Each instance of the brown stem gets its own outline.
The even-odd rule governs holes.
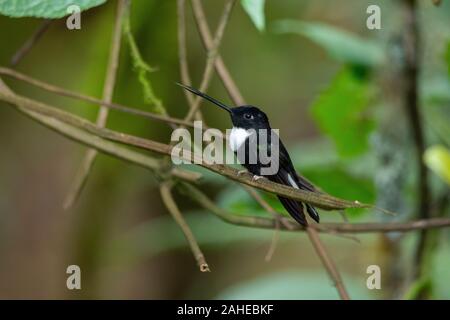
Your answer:
[[[408,232],[425,229],[443,228],[450,227],[450,218],[433,218],[433,219],[410,221],[411,222],[377,223],[330,223],[310,224],[308,227],[318,231],[331,234],[366,233],[373,233],[404,232]],[[180,183],[181,191],[198,203],[199,205],[208,210],[219,218],[228,223],[243,226],[266,229],[274,229],[276,226],[276,220],[271,218],[237,215],[227,211],[219,207],[202,192],[198,188],[186,183]],[[305,231],[305,228],[294,221],[290,220],[291,227],[287,227],[283,225],[279,226],[281,230],[290,231]]]
[[[223,13],[219,22],[219,24],[211,46],[207,51],[207,57],[205,69],[202,78],[200,86],[200,91],[205,92],[212,78],[214,67],[218,57],[218,49],[222,40],[226,26],[230,16],[231,11],[236,0],[228,0],[225,5]],[[188,114],[185,119],[187,121],[191,120],[197,111],[203,99],[200,97],[196,97],[192,106]]]
[[[179,63],[181,80],[183,84],[190,86],[192,85],[192,83],[189,71],[187,56],[186,32],[185,11],[185,6],[186,0],[177,0],[177,10],[178,26],[177,30],[178,40],[178,47]],[[189,92],[184,90],[186,98],[188,101],[191,108],[194,102],[194,97]]]
[[[102,138],[151,151],[161,154],[179,157],[186,162],[197,164],[209,170],[224,176],[232,180],[269,192],[284,196],[298,201],[305,202],[326,210],[340,210],[348,208],[373,208],[378,210],[382,210],[371,205],[358,202],[340,199],[324,193],[311,192],[290,187],[272,182],[267,179],[254,180],[252,175],[248,173],[239,175],[239,171],[233,167],[221,164],[211,164],[204,161],[196,154],[184,149],[165,144],[101,127],[85,119],[49,105],[26,98],[16,94],[7,92],[0,90],[0,99],[15,107],[29,110],[43,114],[89,132]]]
[[[204,12],[203,7],[200,0],[192,0],[192,6],[195,18],[196,23],[201,37],[202,42],[207,52],[214,48],[214,43]],[[232,99],[236,105],[244,105],[244,100],[240,92],[231,76],[228,71],[220,55],[217,55],[215,62],[215,68],[218,74],[229,94]]]
[[[173,198],[172,191],[173,186],[173,182],[169,181],[164,181],[160,186],[160,191],[162,199],[167,209],[181,229],[189,244],[192,252],[201,272],[208,272],[210,271],[209,267],[201,250],[192,232],[187,223],[183,217],[176,203]]]
[[[44,20],[39,26],[31,36],[18,50],[13,56],[11,59],[10,65],[13,67],[17,65],[23,58],[33,47],[45,33],[47,31],[53,20]]]
[[[99,105],[108,108],[135,115],[144,117],[162,122],[182,125],[189,127],[193,127],[193,123],[180,119],[170,117],[166,115],[160,115],[115,103],[110,103],[90,96],[65,89],[42,81],[8,68],[0,67],[0,74],[5,75],[24,82],[49,92],[68,97],[88,102],[94,105]]]
[[[418,170],[418,214],[420,219],[426,219],[430,217],[429,203],[430,199],[427,177],[428,173],[427,169],[422,159],[425,149],[425,142],[419,106],[419,100],[418,77],[420,64],[419,59],[419,52],[418,48],[420,43],[417,8],[417,4],[416,0],[403,0],[405,20],[405,29],[404,39],[405,65],[403,73],[404,91],[404,100],[405,106],[409,119],[416,150],[416,158]],[[427,234],[427,230],[422,230],[420,234],[415,254],[414,273],[414,278],[419,278],[422,273],[422,261],[426,244]]]
[[[129,4],[128,0],[118,0],[117,9],[113,30],[111,47],[103,91],[103,100],[108,103],[112,102],[114,87],[116,82],[116,78],[119,61],[121,38],[122,33],[121,31],[124,14],[126,10],[126,6]],[[64,201],[63,207],[67,210],[72,207],[72,206],[78,198],[88,177],[98,152],[94,149],[89,149],[86,153],[68,194]],[[105,127],[108,116],[109,109],[101,105],[97,118],[96,123],[99,127]]]
[[[331,278],[338,292],[341,299],[344,300],[351,300],[346,290],[343,282],[339,272],[331,256],[327,251],[325,247],[319,237],[317,231],[313,228],[307,226],[306,231],[313,246],[315,250],[318,255]]]

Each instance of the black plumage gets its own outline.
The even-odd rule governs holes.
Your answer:
[[[292,163],[290,156],[282,142],[276,134],[271,128],[268,118],[265,113],[255,106],[248,105],[235,107],[232,108],[213,98],[191,87],[180,84],[178,84],[187,90],[213,103],[226,111],[230,114],[233,125],[233,129],[230,136],[230,147],[237,155],[239,162],[251,173],[257,177],[261,175],[263,168],[268,169],[270,165],[265,158],[262,159],[259,152],[262,147],[266,150],[261,154],[266,154],[270,158],[272,155],[272,151],[276,149],[275,143],[278,142],[278,157],[275,157],[275,161],[278,161],[278,169],[263,176],[273,182],[312,192],[317,192],[316,188],[308,181],[297,173]],[[293,218],[302,225],[306,226],[308,224],[304,213],[304,208],[316,222],[319,222],[319,216],[315,208],[308,204],[280,196],[278,198],[284,207]],[[263,139],[257,132],[261,129],[266,130],[267,134]],[[251,146],[257,146],[257,148],[251,148]]]

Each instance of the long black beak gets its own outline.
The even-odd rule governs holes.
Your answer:
[[[198,90],[188,86],[182,84],[177,82],[176,84],[193,93],[211,102],[216,105],[225,110],[231,114],[232,112],[231,108],[223,103],[199,91]]]

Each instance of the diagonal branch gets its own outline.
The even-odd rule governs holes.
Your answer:
[[[157,159],[104,139],[94,134],[88,132],[82,128],[75,126],[41,112],[40,113],[38,108],[33,109],[26,107],[17,106],[18,110],[27,116],[49,128],[73,140],[95,149],[101,152],[150,170],[157,175],[161,172],[162,168],[160,161]],[[174,177],[191,182],[195,182],[200,178],[199,174],[193,172],[182,170],[178,168],[173,168],[169,173]],[[0,78],[0,97],[5,94],[8,95],[15,95]]]
[[[193,127],[193,123],[182,119],[173,118],[166,115],[157,114],[111,102],[111,103],[80,93],[68,90],[42,81],[8,68],[0,67],[0,74],[8,76],[27,83],[43,90],[63,96],[80,100],[97,105],[122,112],[144,117],[154,120],[171,124],[176,124],[189,127]]]
[[[214,41],[211,35],[211,32],[207,23],[203,8],[200,0],[192,0],[192,8],[194,13],[195,19],[201,38],[203,44],[207,52],[214,48]],[[231,76],[228,71],[220,55],[218,54],[215,60],[215,69],[232,99],[236,105],[244,105],[244,100],[240,92]]]
[[[340,199],[324,193],[311,192],[279,184],[272,182],[267,179],[254,180],[252,175],[248,173],[239,175],[239,171],[233,167],[221,164],[211,164],[204,161],[196,154],[188,150],[135,136],[101,127],[85,119],[49,105],[26,98],[16,94],[0,90],[0,99],[17,108],[26,109],[43,114],[94,134],[99,137],[162,154],[177,157],[186,162],[196,164],[232,180],[272,193],[303,202],[305,202],[325,210],[340,210],[350,208],[370,208],[382,211],[383,210],[372,205],[361,203],[358,201],[351,201]]]
[[[167,154],[165,149],[166,145],[116,132],[105,128],[100,128],[88,121],[72,115],[58,109],[48,109],[52,107],[15,95],[0,78],[0,100],[5,102],[15,107],[21,112],[32,118],[36,121],[71,139],[81,142],[120,159],[151,169],[155,169],[146,162],[153,163],[145,159],[140,161],[126,155],[121,150],[131,151],[125,148],[109,149],[107,145],[109,141],[103,139],[115,140],[128,145],[141,146],[146,145],[146,149],[163,154]],[[360,223],[356,224],[344,223],[331,223],[311,224],[310,227],[322,232],[344,233],[397,232],[406,232],[426,229],[450,227],[450,218],[435,218],[431,219],[413,221],[402,223]],[[241,216],[232,214],[218,207],[197,189],[191,185],[181,184],[189,187],[189,194],[194,200],[220,218],[229,223],[243,226],[270,229],[274,229],[276,225],[276,220],[268,218]],[[291,220],[289,229],[281,224],[280,229],[291,231],[304,231],[304,228]],[[90,133],[85,138],[75,133],[74,128],[80,130],[76,132]],[[308,202],[301,195],[293,198],[301,201]],[[173,171],[174,176],[183,179],[184,175],[177,176]],[[273,189],[271,192],[276,194],[279,190]],[[129,140],[138,139],[132,143],[128,143]],[[240,177],[244,183],[245,177]],[[168,145],[167,150],[171,150]]]
[[[103,100],[108,103],[112,102],[114,88],[116,80],[116,76],[119,62],[119,58],[121,41],[121,31],[124,15],[126,8],[129,4],[128,0],[118,0],[116,17],[115,19],[110,52],[103,92]],[[82,161],[81,165],[63,205],[64,209],[70,209],[79,196],[84,185],[88,177],[97,154],[96,149],[89,149]],[[103,106],[102,106],[99,111],[96,122],[99,127],[104,127],[108,117],[109,109]]]
[[[53,20],[44,20],[34,32],[31,36],[17,51],[11,59],[10,65],[13,67],[17,65],[23,58],[33,47],[40,39],[43,36],[50,26]]]
[[[226,26],[230,17],[231,11],[236,0],[228,0],[225,5],[223,13],[219,22],[218,27],[211,45],[207,51],[207,57],[205,69],[203,75],[200,86],[200,91],[205,92],[213,75],[214,66],[218,58],[218,50],[223,37]],[[203,98],[196,96],[193,104],[189,111],[188,115],[185,118],[186,121],[191,121],[200,106]]]
[[[192,83],[189,71],[187,55],[186,32],[185,10],[185,6],[186,0],[177,0],[177,12],[178,26],[177,30],[178,42],[178,47],[179,63],[181,80],[183,84],[190,86],[192,85]],[[186,91],[184,91],[190,106],[192,107],[194,101],[194,97]]]
[[[336,265],[331,256],[327,251],[325,247],[319,237],[318,233],[315,229],[310,227],[306,227],[306,231],[313,246],[315,250],[331,278],[342,300],[349,300],[350,298],[347,292],[343,282],[340,274],[336,266]]]
[[[315,230],[307,228],[307,231],[310,239],[317,253],[321,259],[330,276],[331,276],[342,299],[350,299],[343,284],[336,266],[326,250]],[[236,105],[240,105],[244,104],[243,98],[220,57],[218,57],[215,64],[217,72],[221,78],[224,85]],[[215,43],[211,41],[211,37],[202,6],[199,0],[192,0],[194,12],[199,30],[205,47],[209,50],[214,48]],[[267,211],[273,215],[273,209],[269,204],[259,197],[258,197],[256,192],[247,186],[245,186],[247,192],[264,207]],[[278,230],[279,221],[276,225]]]
[[[320,232],[332,234],[371,233],[408,232],[426,229],[443,228],[450,227],[450,218],[434,218],[432,219],[420,220],[405,222],[381,223],[328,223],[312,224],[308,227]],[[276,219],[256,216],[244,216],[231,213],[226,210],[219,207],[202,192],[197,188],[187,183],[178,184],[181,192],[196,202],[201,206],[225,222],[236,225],[264,229],[272,229],[276,228]],[[280,229],[286,231],[305,231],[305,227],[292,220],[288,220],[289,228],[281,224]]]
[[[192,232],[187,223],[183,217],[176,203],[173,198],[172,191],[173,186],[173,182],[169,181],[165,181],[160,185],[160,189],[161,197],[167,209],[181,229],[189,244],[192,252],[201,272],[208,272],[210,271],[209,267],[201,250]]]

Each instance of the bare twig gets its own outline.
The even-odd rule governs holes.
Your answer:
[[[340,199],[324,193],[311,192],[279,184],[272,182],[267,179],[254,180],[252,175],[248,173],[244,174],[239,174],[239,170],[227,165],[217,164],[211,164],[204,161],[196,154],[190,151],[158,142],[131,135],[101,127],[85,119],[49,105],[26,98],[16,94],[10,93],[0,90],[0,99],[17,108],[26,109],[43,114],[89,132],[103,138],[162,154],[167,155],[173,155],[191,163],[197,164],[211,171],[224,176],[230,179],[265,191],[310,204],[325,210],[339,210],[349,208],[372,208],[378,210],[383,210],[372,205],[358,202]]]
[[[404,232],[408,232],[425,229],[442,228],[450,227],[450,218],[435,218],[433,219],[421,220],[399,223],[401,222],[387,223],[330,223],[310,224],[309,228],[312,228],[318,231],[331,234],[350,233],[373,233]],[[256,216],[247,216],[237,215],[227,211],[219,207],[202,192],[194,186],[184,183],[178,184],[182,192],[191,198],[204,208],[208,210],[222,220],[228,223],[243,226],[266,229],[274,229],[276,226],[276,220],[274,219]],[[288,221],[292,225],[288,228],[283,225],[280,226],[280,229],[286,231],[305,231],[305,228],[292,220]]]
[[[179,63],[181,80],[183,84],[190,86],[192,85],[191,77],[190,76],[187,55],[186,32],[185,9],[186,0],[177,0],[177,8],[178,26],[177,30],[178,38],[178,45]],[[194,98],[188,91],[184,91],[187,100],[189,105],[191,109],[194,103]],[[199,110],[196,114],[198,121],[200,117],[201,119],[201,114]]]
[[[70,138],[83,143],[119,158],[138,164],[140,163],[119,152],[108,149],[103,138],[117,141],[131,145],[143,147],[152,151],[167,155],[171,150],[170,146],[116,132],[105,128],[101,128],[90,122],[62,111],[56,108],[52,109],[47,105],[15,95],[0,78],[0,100],[12,105],[35,120]],[[341,223],[330,223],[312,224],[309,226],[321,232],[349,233],[390,232],[407,232],[417,230],[450,227],[450,219],[446,218],[433,218],[435,219],[420,220],[402,223],[361,223],[357,224]],[[197,189],[190,185],[182,184],[188,187],[193,195],[193,199],[226,222],[238,225],[269,229],[275,228],[276,220],[268,218],[240,216],[231,214],[218,207]],[[68,123],[72,129],[83,129],[77,132],[88,132],[92,134],[83,139],[71,131],[63,129]],[[281,225],[279,229],[297,231],[305,229],[293,220],[291,229]],[[291,198],[310,203],[301,193]],[[268,191],[276,194],[287,195],[272,187]],[[239,175],[236,169],[235,174],[243,182],[247,179]],[[146,166],[146,162],[142,160],[142,166]],[[321,194],[315,201],[323,198]],[[248,176],[249,181],[253,179]]]
[[[130,3],[126,0],[118,0],[116,17],[115,19],[110,53],[103,91],[103,100],[109,103],[112,102],[114,86],[116,81],[116,75],[118,67],[122,32],[121,31],[126,6]],[[72,206],[79,196],[84,185],[88,177],[97,154],[96,149],[89,149],[86,154],[77,173],[73,183],[63,205],[64,209],[68,209]],[[106,107],[102,106],[99,111],[96,122],[99,127],[104,127],[106,123],[109,111]]]
[[[425,144],[421,118],[419,108],[419,102],[418,77],[420,64],[418,47],[420,42],[416,0],[403,0],[404,12],[405,17],[404,38],[405,67],[403,72],[404,96],[405,109],[408,114],[416,150],[416,158],[418,170],[418,196],[419,200],[418,207],[418,211],[419,218],[426,219],[430,217],[429,203],[430,199],[428,183],[428,171],[422,159],[425,149]],[[420,234],[415,254],[414,273],[415,278],[421,277],[422,269],[422,260],[426,243],[427,233],[424,229]]]
[[[201,272],[208,272],[210,271],[209,267],[201,250],[191,230],[182,215],[176,203],[173,198],[172,194],[172,190],[173,184],[171,181],[164,181],[160,186],[160,191],[162,199],[166,207],[176,222],[180,227],[190,246],[192,252]]]
[[[34,112],[29,108],[18,106],[18,110],[28,116],[53,130],[66,136],[71,139],[98,150],[99,151],[117,158],[150,170],[155,174],[159,174],[161,171],[161,164],[159,160],[144,154],[137,152],[113,142],[101,138],[79,127],[73,126],[55,118],[39,112],[36,108]],[[192,182],[197,181],[200,177],[198,173],[182,170],[178,168],[175,168],[169,173],[173,176],[180,179]],[[4,94],[15,95],[0,78],[0,95]]]
[[[127,113],[148,118],[162,122],[181,125],[189,127],[193,127],[193,123],[182,119],[173,118],[166,115],[161,115],[125,106],[120,104],[107,102],[90,96],[65,89],[42,81],[8,68],[0,67],[0,74],[5,75],[24,82],[49,92],[51,92],[59,95],[84,101],[97,105]]]
[[[311,241],[315,249],[334,282],[339,293],[342,299],[349,299],[348,295],[342,282],[338,271],[331,258],[326,251],[317,234],[313,230],[308,232]],[[217,57],[215,65],[218,73],[229,94],[232,98],[235,104],[240,105],[244,104],[244,100],[233,80],[231,76],[228,72],[221,58]],[[196,20],[204,45],[208,51],[214,48],[215,43],[211,41],[210,31],[206,20],[202,6],[199,0],[192,0],[193,7]],[[263,207],[267,211],[273,215],[273,208],[261,198],[259,198],[257,192],[246,186],[246,189]],[[279,219],[277,219],[276,230],[278,230],[279,224]]]
[[[11,59],[10,65],[14,67],[15,66],[20,62],[23,58],[32,48],[39,40],[45,33],[48,29],[52,22],[52,20],[44,20],[34,32],[31,36],[19,49],[13,56]]]
[[[316,230],[310,227],[306,227],[306,231],[310,239],[310,240],[314,247],[323,264],[331,278],[338,292],[341,299],[344,300],[349,300],[350,298],[346,290],[343,282],[339,272],[331,256],[327,251],[325,247],[321,241]]]
[[[192,0],[192,6],[195,18],[196,23],[198,27],[202,42],[207,52],[214,48],[214,42],[206,19],[202,5],[200,0]],[[217,55],[215,62],[215,67],[218,74],[228,92],[236,105],[243,105],[244,100],[240,92],[229,73],[220,55]]]
[[[227,0],[216,33],[212,42],[212,46],[207,50],[207,57],[205,69],[203,75],[200,86],[200,91],[204,92],[206,91],[213,74],[215,64],[218,57],[218,49],[222,40],[226,26],[230,16],[231,11],[236,0]],[[191,120],[197,111],[203,99],[200,97],[196,97],[192,106],[188,114],[184,119],[188,121]]]

